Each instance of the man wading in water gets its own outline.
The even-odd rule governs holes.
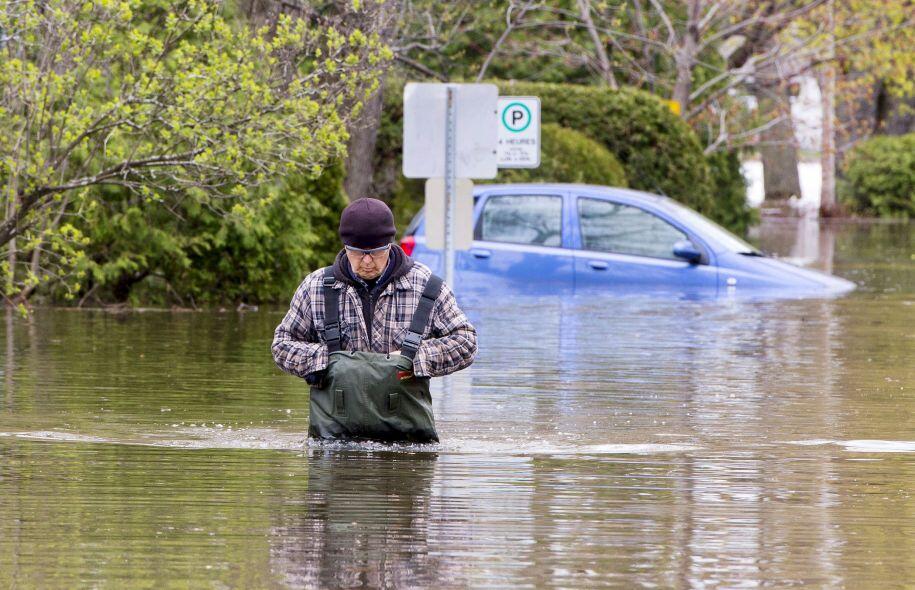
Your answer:
[[[476,331],[459,308],[451,290],[424,265],[414,262],[393,241],[396,231],[391,210],[380,200],[364,198],[352,202],[341,214],[339,233],[344,246],[332,266],[313,272],[299,285],[286,316],[276,329],[272,347],[274,361],[284,371],[303,378],[311,385],[309,436],[324,439],[430,442],[438,440],[432,415],[429,378],[446,375],[471,365],[477,349]]]

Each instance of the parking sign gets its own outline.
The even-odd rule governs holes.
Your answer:
[[[498,168],[537,168],[540,163],[540,100],[536,97],[509,97],[498,98],[498,121],[499,127],[497,157]]]

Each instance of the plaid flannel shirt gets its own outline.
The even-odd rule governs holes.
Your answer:
[[[431,272],[426,266],[414,262],[413,267],[404,275],[394,280],[383,289],[375,304],[372,322],[372,342],[369,343],[360,297],[352,286],[337,280],[333,288],[342,290],[339,297],[339,315],[341,334],[341,349],[382,353],[399,351]],[[274,360],[281,370],[300,377],[325,369],[328,364],[328,349],[324,339],[324,319],[323,268],[307,276],[297,289],[287,313],[276,329],[272,346]],[[414,375],[421,377],[443,376],[467,367],[471,364],[477,349],[476,331],[458,306],[451,288],[444,284],[435,304],[420,347],[414,359]]]

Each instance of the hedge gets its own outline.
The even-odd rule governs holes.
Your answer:
[[[628,183],[625,170],[617,158],[602,145],[581,132],[565,128],[553,123],[545,123],[541,130],[541,160],[539,168],[527,169],[501,169],[494,182],[505,183],[532,182],[560,182],[579,183],[626,187]]]
[[[706,157],[709,164],[712,187],[712,195],[714,203],[714,212],[710,216],[721,225],[739,234],[745,234],[751,225],[759,222],[759,211],[750,206],[747,199],[747,183],[741,170],[741,165],[738,153],[734,151],[716,151]]]
[[[541,165],[536,169],[502,169],[495,179],[486,182],[503,183],[564,182],[627,187],[628,183],[625,170],[616,157],[600,144],[582,133],[561,127],[554,123],[545,123],[541,130]],[[395,213],[397,228],[404,229],[423,202],[423,181],[406,179],[399,177],[394,188],[386,197]],[[393,160],[399,167],[400,159]]]
[[[502,95],[537,96],[541,99],[543,127],[551,123],[586,135],[607,149],[622,164],[629,187],[670,196],[738,232],[743,231],[753,218],[740,185],[739,163],[734,155],[713,155],[707,158],[695,132],[656,97],[643,91],[625,88],[615,91],[600,87],[522,82],[496,81]],[[401,160],[403,83],[389,80],[386,85],[385,109],[379,133],[374,184],[377,194],[391,204],[402,228],[422,202],[422,182],[403,179],[401,172]],[[587,158],[572,167],[588,166]],[[537,179],[549,178],[544,174]]]
[[[844,164],[844,177],[840,187],[840,195],[843,202],[852,209],[865,214],[906,219],[915,217],[915,133],[899,136],[878,136],[861,143],[850,152]]]
[[[705,214],[713,213],[709,169],[698,138],[692,129],[655,96],[639,90],[624,88],[614,91],[603,87],[539,83],[498,81],[500,95],[539,96],[544,124],[552,122],[586,134],[606,147],[624,165],[631,188],[667,195]]]

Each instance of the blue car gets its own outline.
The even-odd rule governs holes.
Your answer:
[[[455,286],[458,292],[512,291],[526,293],[577,293],[594,289],[604,292],[689,295],[753,294],[835,295],[851,291],[855,285],[847,280],[796,266],[766,256],[749,244],[689,208],[669,198],[628,189],[572,184],[514,184],[477,186],[474,192],[474,239],[471,249],[456,253]],[[443,273],[443,252],[427,248],[422,210],[409,226],[401,243],[406,252],[439,274]]]

